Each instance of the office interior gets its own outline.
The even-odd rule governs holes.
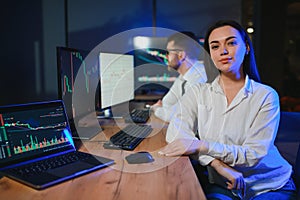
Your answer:
[[[21,1],[12,0],[3,2],[0,9],[2,26],[1,36],[1,73],[0,84],[1,88],[0,105],[14,104],[53,100],[58,98],[56,46],[67,47],[91,51],[100,43],[117,34],[133,29],[145,27],[159,27],[179,31],[193,31],[200,39],[204,37],[206,29],[213,22],[220,19],[233,19],[239,22],[248,30],[253,42],[259,71],[262,81],[276,89],[280,97],[282,111],[287,117],[280,129],[278,145],[287,160],[294,165],[296,161],[297,151],[299,145],[300,93],[300,0],[280,0],[276,1],[264,0],[217,0],[211,1],[199,0],[179,1],[169,0],[134,0],[126,1],[112,0],[108,1],[88,0],[39,0]],[[159,37],[155,31],[148,34]]]
[[[1,45],[1,63],[2,75],[1,81],[2,91],[0,101],[0,105],[56,99],[57,97],[56,45],[87,50],[91,50],[98,44],[112,36],[131,29],[146,27],[161,27],[179,31],[185,30],[194,32],[199,38],[204,36],[207,26],[214,21],[223,18],[238,20],[245,28],[253,28],[254,33],[250,33],[254,44],[259,71],[263,82],[273,86],[279,93],[281,97],[289,97],[289,100],[297,102],[300,95],[299,79],[300,75],[299,58],[299,30],[300,4],[298,0],[280,0],[275,3],[270,1],[248,0],[235,0],[223,1],[219,0],[211,2],[194,0],[188,2],[182,1],[174,2],[170,0],[148,0],[144,1],[134,0],[126,2],[114,1],[52,0],[33,0],[29,2],[5,1],[1,9],[2,30]],[[282,107],[290,111],[295,111],[295,106]]]

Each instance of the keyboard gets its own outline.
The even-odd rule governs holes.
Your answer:
[[[112,136],[108,142],[104,143],[104,148],[113,149],[115,149],[134,150],[136,146],[140,143],[151,133],[153,129],[150,125],[145,125],[129,124],[124,128],[119,131],[114,135]]]
[[[94,159],[93,155],[84,153],[77,151],[50,158],[36,162],[22,166],[10,169],[12,170],[17,174],[21,175],[22,176],[30,176],[36,174],[38,174],[48,170],[63,166],[80,160],[82,161],[88,159]]]
[[[133,109],[130,113],[130,114],[125,117],[125,122],[128,123],[132,122],[139,123],[146,123],[148,120],[150,116],[150,110],[148,109]]]

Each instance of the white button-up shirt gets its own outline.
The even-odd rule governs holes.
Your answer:
[[[176,110],[176,104],[181,97],[183,92],[182,89],[182,85],[185,80],[186,80],[186,84],[184,86],[184,90],[187,91],[193,85],[199,83],[203,83],[207,81],[207,78],[204,65],[199,61],[197,61],[183,76],[181,75],[175,80],[172,86],[168,92],[163,98],[162,101],[162,105],[164,106],[156,108],[154,114],[159,118],[165,121],[169,122],[172,116]]]
[[[291,175],[292,169],[291,165],[282,157],[274,144],[279,122],[280,116],[279,98],[277,92],[270,87],[250,80],[247,75],[244,86],[229,105],[227,105],[227,99],[222,89],[219,84],[219,76],[211,83],[199,84],[192,87],[179,101],[180,106],[170,123],[167,132],[166,138],[167,142],[171,142],[177,138],[187,138],[196,139],[195,134],[195,124],[197,127],[200,140],[208,142],[209,146],[208,153],[199,155],[199,160],[202,165],[208,165],[215,158],[220,160],[239,171],[243,173],[247,186],[246,198],[265,192],[282,187],[289,179]]]

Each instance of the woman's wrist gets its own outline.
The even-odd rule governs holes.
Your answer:
[[[198,149],[200,154],[207,154],[208,152],[209,146],[208,142],[201,140],[200,141],[199,149]]]
[[[215,159],[210,162],[210,166],[214,168],[215,170],[219,165],[220,167],[221,162],[219,161],[221,160]]]

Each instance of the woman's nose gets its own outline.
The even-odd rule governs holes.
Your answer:
[[[229,53],[228,52],[226,48],[225,47],[221,53],[221,55],[225,55]]]

